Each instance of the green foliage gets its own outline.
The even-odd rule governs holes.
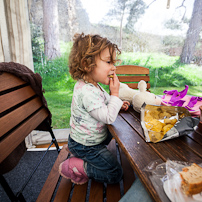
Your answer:
[[[183,38],[178,36],[176,36],[168,35],[164,37],[163,40],[163,44],[166,46],[171,46],[182,47],[183,46],[183,42],[184,42]]]
[[[143,0],[123,0],[125,1],[119,0],[114,0],[116,1],[112,1],[112,4],[106,16],[106,19],[104,19],[108,21],[112,20],[119,21],[117,22],[123,21],[123,17],[126,23],[125,25],[126,29],[130,31],[134,31],[133,27],[134,25],[141,16],[142,15],[144,14],[146,6]]]
[[[173,30],[180,30],[182,27],[181,23],[179,21],[172,19],[171,19],[167,21],[164,26],[165,26],[165,28]]]
[[[34,24],[32,24],[30,25],[31,35],[32,50],[33,56],[33,62],[36,63],[40,63],[44,58],[44,44],[42,38],[42,34],[39,27],[38,27]]]
[[[43,80],[42,81],[43,88],[47,91],[56,91],[60,90],[73,89],[74,83],[75,83],[71,77],[69,73],[68,63],[68,59],[70,50],[72,43],[63,43],[62,45],[61,43],[61,48],[62,56],[57,58],[53,60],[45,60],[43,64],[35,62],[34,64],[35,72],[37,72],[41,75]]]
[[[179,87],[186,85],[195,86],[201,86],[202,84],[201,76],[202,72],[202,68],[196,65],[186,65],[179,62],[179,57],[171,57],[164,54],[146,53],[123,53],[121,57],[122,63],[123,64],[131,64],[138,65],[146,67],[150,69],[150,82],[152,87],[164,87],[168,86]]]
[[[46,90],[47,91],[55,91],[61,89],[67,89],[68,81],[71,78],[69,74],[68,69],[67,59],[64,55],[63,57],[61,57],[51,61],[52,60],[47,61],[45,64],[37,63],[34,64],[35,68],[35,72],[37,72],[41,75],[43,80],[42,81],[43,86]]]

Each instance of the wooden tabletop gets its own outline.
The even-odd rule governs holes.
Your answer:
[[[174,160],[188,162],[194,162],[198,164],[202,163],[202,134],[194,132],[188,135],[183,136],[173,139],[161,142],[155,143],[149,143],[145,141],[143,130],[141,126],[140,119],[140,114],[136,112],[130,107],[127,112],[121,111],[118,116],[116,120],[113,124],[108,126],[109,129],[112,134],[125,154],[135,172],[138,176],[146,189],[154,201],[159,202],[165,202],[169,200],[164,192],[163,187],[158,187],[158,190],[156,190],[151,181],[151,173],[144,170],[152,162],[164,163],[168,160]]]

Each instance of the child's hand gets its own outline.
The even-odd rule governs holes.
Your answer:
[[[116,74],[114,72],[113,77],[114,78],[110,78],[109,88],[110,92],[111,95],[119,97],[119,91],[120,83],[118,78]]]
[[[122,104],[121,110],[127,111],[130,105],[130,102],[126,101],[123,101],[123,106]]]

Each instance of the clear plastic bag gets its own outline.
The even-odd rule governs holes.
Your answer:
[[[164,163],[163,163],[159,160],[160,161],[155,161],[151,162],[148,166],[144,168],[144,171],[149,172],[151,172],[150,180],[158,193],[162,201],[183,202],[197,202],[202,201],[202,193],[191,196],[186,196],[181,189],[181,180],[179,172],[183,170],[181,169],[188,166],[191,166],[191,163],[178,161],[174,161],[168,160]],[[198,164],[198,165],[202,167],[202,164]]]

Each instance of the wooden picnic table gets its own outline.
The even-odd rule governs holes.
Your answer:
[[[155,162],[162,163],[168,160],[174,160],[193,163],[194,162],[198,164],[202,163],[202,133],[198,132],[193,132],[188,135],[186,135],[176,138],[156,143],[147,142],[145,141],[143,129],[142,130],[140,119],[140,114],[134,110],[131,106],[128,111],[121,111],[118,116],[115,122],[108,126],[109,129],[119,145],[119,146],[125,154],[135,172],[154,201],[159,202],[163,202],[170,201],[163,190],[163,186],[159,186],[157,191],[151,181],[151,173],[144,170],[151,162]],[[201,129],[202,132],[202,126]]]

